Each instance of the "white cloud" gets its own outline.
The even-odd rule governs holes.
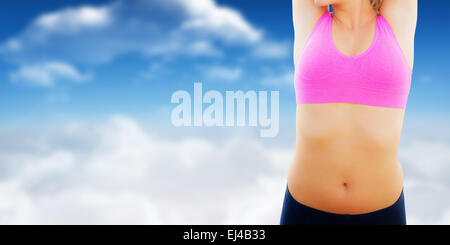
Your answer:
[[[242,14],[234,9],[218,5],[214,0],[199,0],[195,1],[187,0],[177,0],[185,9],[188,14],[191,17],[184,21],[182,27],[186,29],[197,29],[201,31],[210,31],[216,35],[231,41],[237,41],[235,40],[253,42],[260,41],[263,35],[262,31],[258,30],[243,17]]]
[[[14,71],[10,74],[10,78],[12,82],[19,83],[23,83],[38,86],[45,87],[49,87],[54,85],[59,80],[60,80],[78,83],[83,82],[90,79],[90,75],[84,75],[79,72],[76,68],[69,64],[62,62],[47,62],[40,64],[28,65],[24,65],[18,68],[18,70]]]
[[[418,81],[419,79],[419,82],[423,84],[427,84],[431,83],[433,79],[432,76],[423,74],[424,75],[420,75]]]
[[[243,73],[243,71],[241,68],[237,67],[214,66],[213,66],[209,67],[207,67],[203,68],[206,76],[207,81],[221,81],[234,82],[238,80],[242,77]]]
[[[111,16],[110,9],[107,7],[82,6],[77,8],[70,8],[41,15],[34,21],[34,25],[36,25],[41,31],[50,32],[72,32],[79,31],[85,28],[96,28],[103,27],[109,24],[111,20]]]
[[[158,43],[149,47],[144,50],[144,53],[150,56],[160,56],[167,57],[175,54],[179,55],[183,55],[195,57],[203,57],[201,56],[210,57],[218,57],[222,55],[222,51],[213,45],[210,41],[202,40],[195,41],[182,44],[179,40],[175,39],[164,43]]]
[[[293,86],[294,82],[294,72],[289,70],[284,71],[278,74],[274,74],[272,73],[263,75],[262,77],[261,84],[267,86]]]
[[[255,49],[253,50],[253,54],[255,57],[269,59],[273,59],[286,58],[290,57],[290,54],[292,50],[292,45],[288,42],[279,42],[269,41],[265,41],[256,45]]]
[[[441,220],[437,222],[437,224],[442,225],[450,225],[450,207],[447,211],[446,210],[442,216]]]
[[[450,146],[447,141],[433,140],[421,140],[415,138],[404,141],[400,146],[398,157],[399,161],[403,165],[405,180],[405,196],[407,212],[412,216],[411,220],[412,224],[437,224],[450,221],[442,216],[449,209],[450,197],[450,182],[448,176],[450,172],[450,167],[448,164],[450,157]]]
[[[250,224],[257,225],[278,225],[280,219],[282,203],[286,186],[284,182],[279,179],[268,176],[259,176],[255,184],[243,187],[241,190],[236,193],[234,197],[228,201],[229,208],[228,217],[226,217],[225,224],[234,225],[246,225]],[[286,165],[287,161],[282,164]]]
[[[6,42],[4,45],[2,45],[4,49],[11,52],[20,51],[22,47],[21,42],[19,40],[15,39],[11,39],[7,41]],[[0,45],[0,52],[2,47]]]
[[[217,140],[195,137],[169,139],[147,130],[130,118],[117,115],[104,124],[89,124],[74,122],[61,129],[53,129],[47,132],[40,130],[24,133],[0,132],[0,223],[5,224],[278,224],[286,184],[285,179],[294,149],[281,147],[268,147],[256,139],[232,137]],[[399,159],[405,170],[405,193],[408,222],[412,224],[449,224],[449,201],[450,183],[445,175],[449,170],[439,162],[447,155],[449,146],[443,146],[439,143],[410,141],[398,150],[404,155]],[[425,170],[418,164],[422,158],[422,164],[434,170]],[[429,153],[442,156],[423,159]]]
[[[410,140],[407,144],[403,145],[402,149],[399,153],[399,159],[403,160],[414,167],[415,171],[423,177],[432,180],[436,180],[437,177],[443,180],[447,179],[450,172],[450,164],[448,164],[450,161],[450,146],[447,142],[443,141],[426,142],[417,140]]]

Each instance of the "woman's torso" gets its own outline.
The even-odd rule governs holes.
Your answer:
[[[343,103],[334,103],[332,104],[303,104],[297,106],[297,134],[296,153],[288,177],[289,190],[294,198],[305,205],[327,212],[351,214],[365,213],[381,209],[392,205],[400,195],[403,185],[403,176],[401,168],[397,160],[397,149],[401,133],[403,118],[403,110],[388,108],[377,108],[369,106]]]
[[[397,159],[397,153],[404,117],[404,109],[374,106],[352,103],[326,103],[310,104],[297,104],[297,132],[296,153],[288,175],[288,184],[289,190],[295,199],[305,205],[324,211],[343,214],[359,214],[375,211],[393,205],[400,195],[403,187],[403,175],[401,167]],[[345,47],[345,38],[340,38],[336,35],[335,39],[336,47]],[[371,43],[371,35],[367,35],[366,45],[363,40],[360,50],[365,50]]]

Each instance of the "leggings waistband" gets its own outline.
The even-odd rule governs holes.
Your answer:
[[[360,214],[338,214],[322,211],[305,205],[295,200],[289,191],[288,187],[286,187],[285,195],[282,212],[280,220],[280,224],[348,224],[352,225],[365,224],[376,224],[399,225],[406,225],[406,220],[404,198],[404,192],[403,188],[400,196],[395,203],[388,207],[368,213]]]

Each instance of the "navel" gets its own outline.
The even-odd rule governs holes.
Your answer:
[[[347,190],[348,188],[348,183],[345,182],[342,184],[344,189]]]

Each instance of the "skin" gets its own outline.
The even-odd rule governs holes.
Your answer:
[[[326,103],[322,104],[297,104],[296,152],[288,174],[288,188],[295,200],[303,204],[322,211],[340,214],[363,214],[391,206],[400,196],[403,186],[403,171],[397,159],[397,154],[404,116],[405,109],[379,107],[348,103]],[[298,59],[307,39],[320,16],[327,11],[328,4],[334,4],[334,13],[332,29],[334,43],[337,49],[348,56],[354,56],[362,53],[370,47],[375,33],[376,12],[371,6],[368,0],[293,0],[293,18],[295,33],[294,62]],[[417,19],[417,0],[384,0],[379,13],[390,23],[406,59],[412,69],[414,56],[414,38]]]

